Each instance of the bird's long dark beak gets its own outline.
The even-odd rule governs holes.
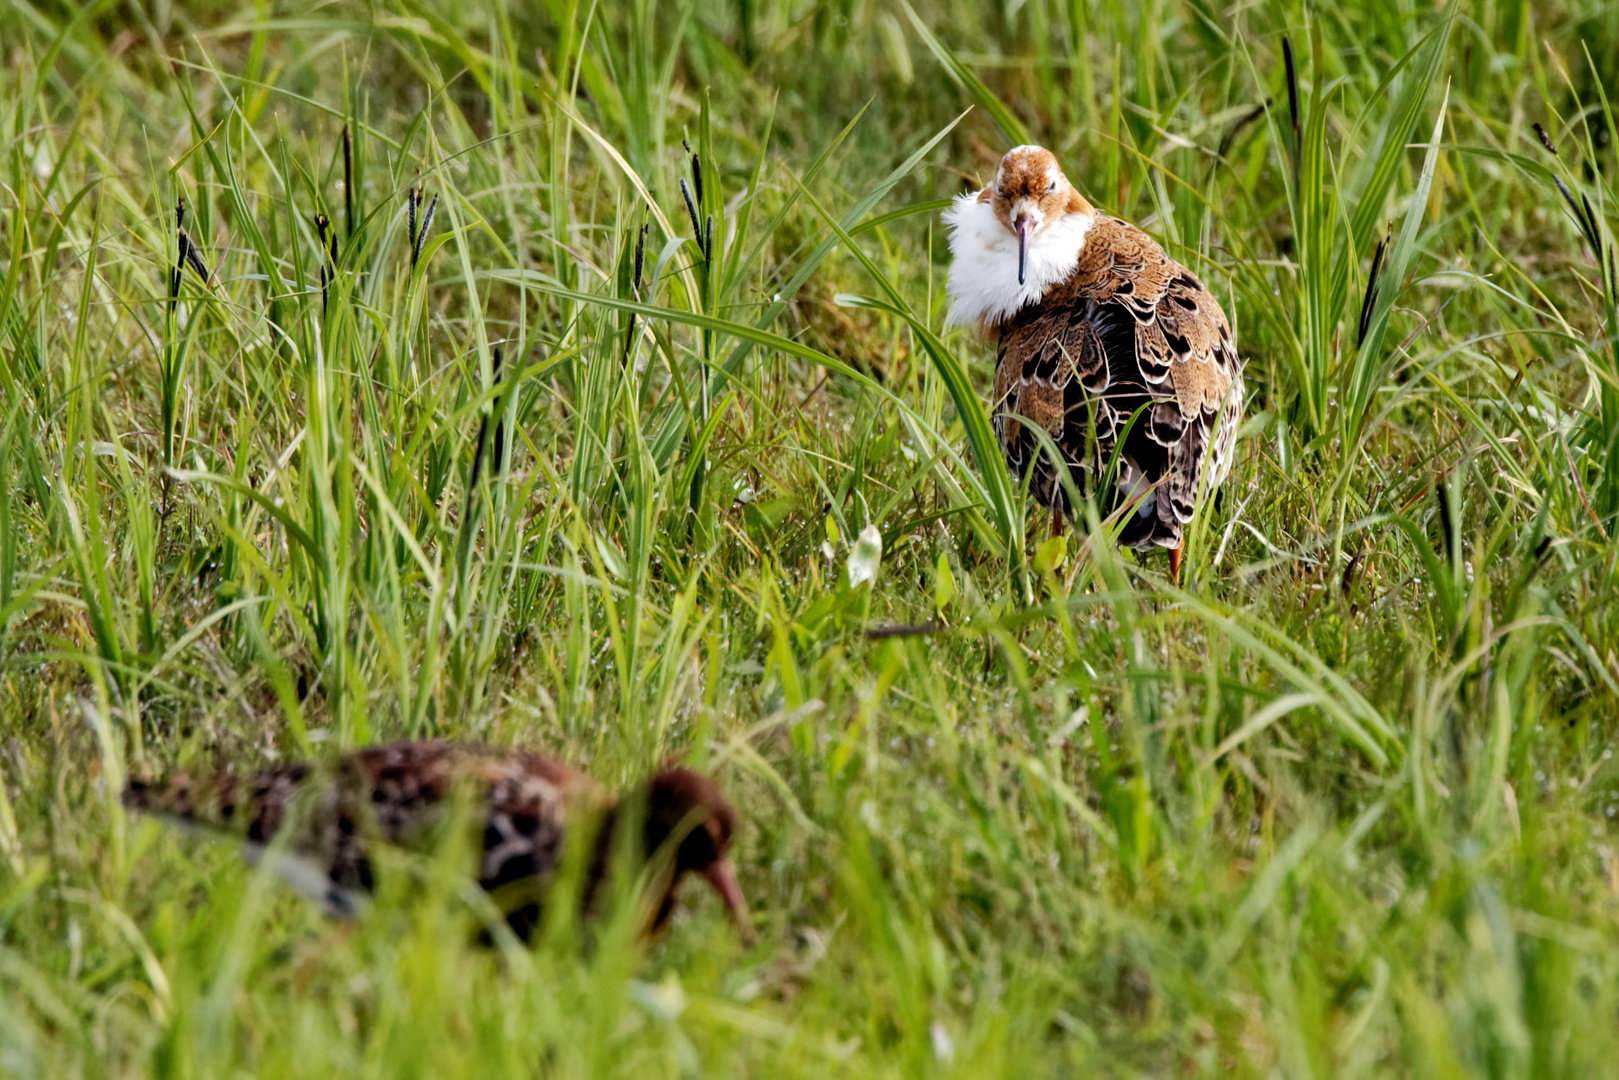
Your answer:
[[[737,923],[739,932],[746,944],[753,944],[754,934],[749,908],[737,882],[734,866],[729,858],[721,858],[712,863],[702,875],[717,892]]]
[[[1014,221],[1014,229],[1018,238],[1019,248],[1018,282],[1020,286],[1025,283],[1027,254],[1031,223],[1029,217],[1021,215]]]

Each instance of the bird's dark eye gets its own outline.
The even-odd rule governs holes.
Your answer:
[[[1057,182],[1054,180],[1050,182],[1047,190],[1047,194],[1054,193],[1057,187]]]

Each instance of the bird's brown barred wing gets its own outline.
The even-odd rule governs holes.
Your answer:
[[[1190,522],[1196,510],[1200,483],[1205,498],[1224,482],[1230,471],[1244,390],[1240,366],[1224,311],[1195,275],[1172,263],[1176,271],[1157,303],[1153,319],[1137,328],[1137,353],[1143,370],[1167,368],[1168,378],[1162,388],[1174,396],[1153,402],[1149,436],[1165,448],[1169,458],[1160,489],[1167,497],[1156,502],[1159,525],[1154,542],[1165,536],[1179,542],[1181,527]]]
[[[1195,509],[1199,481],[1207,459],[1206,492],[1223,480],[1229,469],[1242,392],[1240,369],[1223,312],[1200,280],[1168,257],[1142,230],[1117,219],[1099,217],[1088,235],[1076,269],[1066,282],[1048,291],[1043,302],[1018,313],[1002,327],[995,382],[995,426],[1011,467],[1019,477],[1032,467],[1031,492],[1045,504],[1067,506],[1056,472],[1030,428],[1035,424],[1049,432],[1082,490],[1087,490],[1118,450],[1119,488],[1104,498],[1104,510],[1151,490],[1155,496],[1150,513],[1130,516],[1122,540],[1133,546],[1175,546]]]

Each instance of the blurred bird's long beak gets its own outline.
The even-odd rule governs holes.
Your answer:
[[[702,875],[717,892],[737,923],[740,934],[746,944],[752,944],[754,935],[749,908],[736,879],[735,868],[729,858],[722,858],[713,863]]]
[[[1014,220],[1014,230],[1018,238],[1019,252],[1018,281],[1020,286],[1025,283],[1026,275],[1026,266],[1029,238],[1034,226],[1029,215],[1020,213]]]

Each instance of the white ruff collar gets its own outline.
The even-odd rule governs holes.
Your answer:
[[[948,322],[959,325],[983,324],[993,326],[1028,305],[1041,301],[1047,288],[1066,280],[1073,272],[1095,216],[1069,212],[1053,224],[1036,232],[1028,245],[1024,284],[1018,285],[1018,244],[1016,236],[999,221],[989,203],[980,202],[977,192],[960,195],[942,218],[949,230],[949,245],[952,257],[947,289],[951,302]]]

